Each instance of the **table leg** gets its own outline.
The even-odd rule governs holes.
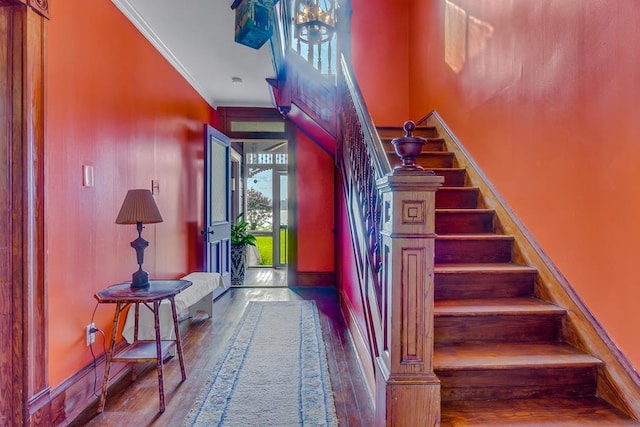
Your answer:
[[[170,300],[173,319],[174,325],[175,336],[175,340],[180,366],[182,377],[182,381],[186,381],[186,372],[184,364],[183,355],[183,351],[182,347],[177,314],[174,297],[170,297],[169,300]]]
[[[113,327],[110,345],[107,351],[105,365],[105,369],[104,373],[100,400],[98,408],[98,413],[102,413],[104,410],[108,385],[110,367],[112,355],[114,354],[116,338],[118,327],[118,323],[122,307],[122,303],[117,303],[116,311],[113,322]]]
[[[139,323],[139,304],[140,303],[136,302],[134,303],[135,307],[131,307],[130,310],[135,308],[134,317],[134,333],[133,340],[132,342],[136,343],[138,339]],[[132,381],[135,381],[137,378],[137,367],[138,363],[132,363]]]
[[[154,303],[154,322],[156,342],[157,358],[157,367],[159,387],[160,409],[161,413],[165,411],[165,398],[164,393],[163,370],[163,358],[162,351],[160,330],[159,315],[159,307],[160,303],[156,300]]]

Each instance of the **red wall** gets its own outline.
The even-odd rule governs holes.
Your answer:
[[[349,307],[352,315],[355,319],[361,332],[367,331],[367,325],[365,319],[365,311],[361,292],[358,283],[357,263],[354,255],[354,248],[352,242],[349,228],[348,211],[346,199],[341,182],[338,185],[339,198],[338,207],[339,209],[338,218],[340,222],[338,229],[338,258],[339,266],[337,275],[338,277],[338,283],[341,288],[341,296]]]
[[[299,272],[334,272],[335,267],[334,206],[334,159],[318,146],[303,133],[298,131],[296,141],[297,195],[297,231],[298,235],[297,266]]]
[[[136,270],[135,253],[128,243],[136,237],[135,226],[116,225],[114,221],[127,190],[133,188],[150,188],[152,178],[160,181],[160,192],[155,198],[165,222],[147,226],[142,235],[151,243],[145,254],[145,268],[152,277],[173,278],[200,267],[200,260],[194,235],[201,225],[201,196],[196,189],[202,188],[202,169],[203,123],[215,124],[216,113],[140,34],[109,0],[66,0],[52,2],[52,17],[48,30],[46,169],[46,210],[50,385],[54,387],[89,363],[92,357],[85,343],[84,328],[91,320],[95,304],[94,293],[111,284],[129,280],[132,272]],[[95,319],[99,328],[109,331],[114,309],[114,305],[102,305],[97,308]],[[94,166],[94,188],[82,187],[82,164]],[[102,353],[101,338],[98,334],[96,352]]]
[[[633,326],[640,320],[637,308],[640,292],[635,266],[640,249],[640,129],[637,115],[640,110],[640,52],[632,42],[640,38],[640,2],[609,2],[602,0],[563,0],[506,2],[502,0],[409,0],[407,20],[402,22],[404,7],[384,0],[353,0],[353,58],[358,80],[377,124],[389,122],[389,111],[378,107],[403,96],[402,83],[407,82],[411,118],[419,119],[432,110],[437,110],[512,208],[567,279],[611,337],[637,368],[640,364],[640,341]],[[411,52],[406,75],[398,62],[400,53]]]

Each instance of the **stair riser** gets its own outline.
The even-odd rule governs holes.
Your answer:
[[[509,262],[511,258],[512,240],[444,240],[436,239],[435,246],[435,263],[500,263]]]
[[[443,274],[435,273],[434,279],[435,289],[435,299],[461,299],[484,298],[508,298],[529,296],[533,295],[535,274],[523,273],[497,274],[487,273]]]
[[[435,229],[437,234],[454,234],[477,233],[488,233],[493,232],[494,228],[493,222],[494,216],[494,212],[481,212],[465,213],[435,213]]]
[[[400,127],[378,127],[377,129],[381,139],[391,139],[404,136],[406,132]],[[433,127],[418,127],[412,132],[413,136],[417,136],[425,138],[438,138],[439,136],[437,130]]]
[[[596,367],[564,367],[560,368],[519,368],[509,369],[441,371],[436,369],[436,374],[441,382],[441,401],[514,399],[519,398],[552,397],[567,397],[590,396],[594,395],[596,391]]]
[[[461,209],[470,208],[477,208],[478,196],[478,190],[473,188],[465,188],[463,189],[457,189],[453,190],[449,189],[441,189],[436,192],[435,205],[435,209],[457,208]]]
[[[449,154],[445,155],[427,153],[423,153],[416,159],[416,163],[426,169],[433,168],[448,168],[453,167],[453,156]],[[392,167],[401,164],[401,159],[394,154],[390,154],[389,157],[389,161]]]
[[[435,318],[434,328],[435,334],[435,343],[446,344],[470,342],[506,342],[510,341],[521,342],[540,342],[557,341],[561,323],[561,315],[551,314],[503,315],[487,315],[480,314],[471,316],[439,316]]]
[[[449,187],[461,187],[465,185],[466,171],[462,169],[445,169],[435,171],[437,176],[443,176],[445,180],[444,181],[443,185]]]
[[[422,150],[423,152],[432,151],[443,152],[445,147],[444,141],[439,139],[427,139],[426,143],[423,145]],[[383,139],[383,145],[386,151],[390,153],[394,152],[395,148],[391,141],[393,139]]]

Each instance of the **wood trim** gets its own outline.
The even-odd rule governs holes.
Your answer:
[[[3,166],[0,176],[0,192],[3,198],[0,207],[0,227],[3,231],[0,235],[0,292],[3,296],[0,300],[0,314],[7,320],[0,323],[0,338],[9,346],[5,350],[10,357],[0,358],[0,373],[5,373],[0,378],[0,425],[21,425],[23,421],[22,384],[24,374],[23,357],[23,335],[18,332],[22,326],[22,250],[21,233],[16,232],[22,229],[22,216],[14,216],[20,209],[16,206],[22,201],[22,163],[15,160],[21,158],[23,141],[21,131],[14,132],[14,125],[20,125],[22,112],[20,101],[14,101],[14,97],[22,87],[22,82],[13,74],[22,75],[20,61],[15,61],[17,53],[22,46],[22,39],[17,36],[22,31],[23,21],[19,14],[20,8],[9,6],[5,2],[0,9],[0,76],[0,135],[7,135],[7,143],[1,146],[0,157]]]
[[[616,346],[576,293],[569,283],[500,195],[437,112],[434,111],[418,122],[436,127],[439,135],[444,138],[447,149],[455,153],[460,167],[466,168],[468,180],[472,185],[480,188],[485,207],[496,210],[500,230],[515,237],[514,256],[516,261],[536,267],[538,271],[535,287],[536,293],[539,297],[567,309],[567,318],[563,332],[565,339],[573,345],[602,360],[605,364],[599,371],[597,394],[635,419],[640,419],[640,377],[629,361]]]
[[[371,357],[367,343],[367,338],[365,333],[363,333],[357,321],[357,318],[349,301],[341,289],[339,293],[340,306],[347,328],[348,332],[354,347],[362,375],[365,380],[371,401],[374,402],[375,390],[375,373],[373,367],[370,362]]]
[[[37,13],[46,18],[50,18],[49,5],[49,1],[47,0],[28,0],[28,5]]]
[[[33,3],[2,2],[0,6],[0,36],[3,40],[0,56],[0,102],[3,112],[0,124],[0,132],[7,141],[0,158],[5,172],[0,178],[0,193],[4,194],[0,212],[0,226],[8,231],[0,242],[3,264],[0,274],[0,291],[3,296],[0,308],[0,314],[5,320],[0,327],[0,338],[11,346],[5,351],[13,357],[0,360],[0,425],[41,425],[49,422],[46,310],[44,203],[44,154],[46,39],[46,20],[42,9],[48,2]]]
[[[100,395],[106,357],[104,353],[96,359],[95,366],[91,363],[70,377],[51,391],[50,396],[51,415],[52,425],[66,425],[72,422],[79,422],[86,421],[95,415]],[[131,372],[131,364],[122,364],[118,363],[111,366],[110,377],[110,384],[107,396],[128,385],[127,375]],[[123,340],[116,344],[116,352],[124,348],[128,344]]]
[[[218,129],[227,136],[233,139],[288,139],[288,135],[286,123],[283,132],[258,131],[254,132],[244,132],[232,131],[232,122],[236,121],[241,122],[273,122],[277,123],[284,122],[285,119],[276,108],[242,107],[217,107],[218,117]]]

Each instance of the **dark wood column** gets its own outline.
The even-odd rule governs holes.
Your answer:
[[[0,338],[3,348],[0,366],[0,425],[43,425],[52,423],[49,411],[49,391],[47,382],[46,289],[44,270],[44,211],[45,47],[48,0],[0,0],[0,127],[0,227]]]

